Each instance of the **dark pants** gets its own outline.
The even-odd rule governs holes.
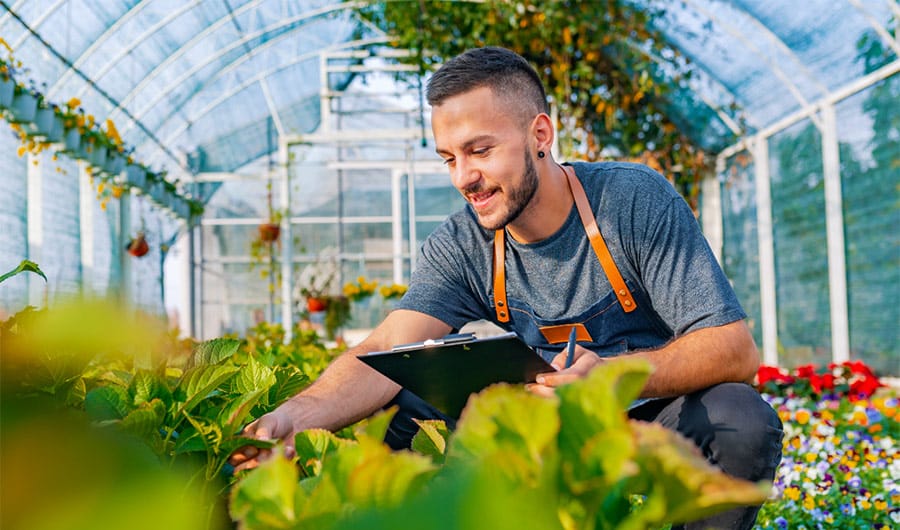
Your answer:
[[[695,443],[709,462],[723,470],[727,475],[751,481],[773,480],[782,455],[782,424],[777,414],[750,385],[726,382],[692,394],[672,399],[651,401],[630,411],[629,416],[634,419],[655,422],[678,432]],[[673,526],[673,530],[680,529],[749,529],[753,526],[760,506],[736,508],[700,521]]]
[[[783,434],[781,421],[771,406],[762,399],[757,391],[748,385],[737,383],[725,383],[691,394],[675,398],[650,401],[630,411],[629,416],[634,419],[655,422],[680,433],[698,446],[707,460],[729,475],[751,481],[773,480],[781,459]],[[410,392],[402,390],[389,405],[399,405],[399,411],[392,421],[384,442],[394,449],[409,448],[418,427],[413,419],[444,419],[450,429],[455,427],[455,420],[448,418]],[[733,509],[703,520],[673,527],[673,529],[750,529],[754,523],[760,507],[752,506]]]

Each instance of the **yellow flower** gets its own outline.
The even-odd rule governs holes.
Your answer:
[[[876,499],[874,503],[874,505],[875,509],[879,511],[883,511],[887,509],[887,503],[885,500],[881,499]],[[862,501],[867,503],[869,502],[867,501]]]
[[[66,104],[69,109],[74,109],[80,106],[81,105],[81,101],[77,98],[76,97],[72,97]]]
[[[795,418],[800,425],[805,425],[810,421],[811,415],[809,411],[805,409],[801,409],[796,412]]]
[[[784,492],[784,496],[791,500],[797,501],[800,497],[800,489],[795,486],[791,486],[786,488]]]
[[[806,496],[803,502],[803,507],[808,511],[814,510],[815,506],[814,499],[810,496]]]

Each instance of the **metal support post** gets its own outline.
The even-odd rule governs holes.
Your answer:
[[[281,207],[284,213],[281,221],[282,243],[282,258],[281,262],[282,274],[282,323],[284,330],[284,339],[285,345],[292,340],[293,310],[292,288],[293,284],[293,246],[291,212],[291,166],[289,156],[289,148],[287,143],[279,139],[279,162],[283,170],[281,197]]]
[[[26,158],[27,198],[27,229],[28,259],[42,265],[44,235],[42,214],[43,210],[43,177],[42,166],[34,163],[37,159],[35,155],[29,153]],[[26,275],[28,284],[28,304],[37,307],[43,307],[46,302],[47,285],[42,279],[38,279],[32,275]]]
[[[771,204],[771,186],[769,168],[768,137],[756,137],[753,142],[753,152],[755,172],[759,266],[763,353],[764,364],[773,365],[778,364],[777,343],[777,315],[773,228]]]
[[[827,247],[832,348],[833,361],[837,363],[849,360],[850,353],[845,249],[839,152],[834,106],[829,105],[822,108],[822,141]]]

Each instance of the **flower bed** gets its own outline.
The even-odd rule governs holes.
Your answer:
[[[896,390],[884,387],[864,363],[855,361],[817,369],[809,365],[799,367],[791,372],[772,367],[762,367],[758,373],[759,386],[764,396],[778,412],[785,426],[784,457],[775,481],[771,500],[762,508],[757,523],[759,529],[819,528],[864,529],[895,528],[900,524],[900,454],[897,447],[900,436],[900,412]]]

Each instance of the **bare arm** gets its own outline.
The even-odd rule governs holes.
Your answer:
[[[393,312],[359,345],[346,351],[334,361],[313,384],[268,414],[245,427],[244,434],[261,439],[283,439],[291,451],[294,434],[312,428],[338,429],[371,415],[390,401],[400,389],[398,385],[357,359],[357,355],[375,351],[387,350],[397,344],[421,341],[446,335],[451,330],[450,326],[431,316],[413,311],[399,310]],[[230,460],[239,470],[257,466],[257,458],[266,454],[253,447],[244,447],[233,454]]]
[[[553,387],[568,383],[584,376],[595,366],[603,362],[614,362],[618,358],[628,357],[646,359],[653,366],[653,370],[642,392],[641,397],[666,397],[687,394],[722,382],[749,382],[756,373],[759,363],[758,352],[745,321],[738,321],[726,325],[702,329],[686,334],[658,349],[637,352],[614,358],[601,358],[584,348],[578,347],[576,351],[576,362],[568,369],[539,376],[539,383],[529,388],[534,392],[543,395],[552,395]],[[560,367],[564,362],[564,355],[560,354],[553,362]]]

